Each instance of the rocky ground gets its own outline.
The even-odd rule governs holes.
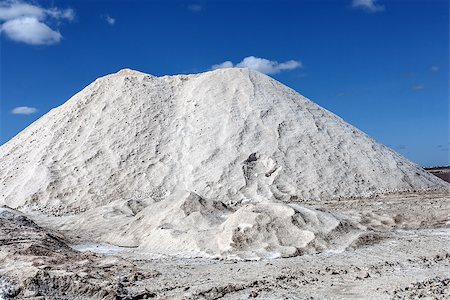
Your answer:
[[[365,215],[372,224],[373,232],[359,239],[343,252],[327,252],[280,259],[253,261],[234,261],[203,259],[149,259],[131,249],[122,249],[105,245],[78,245],[74,248],[71,240],[61,233],[40,226],[39,219],[8,208],[0,208],[0,299],[234,299],[420,299],[450,299],[450,227],[449,223],[450,199],[448,194],[435,192],[382,196],[371,199],[356,199],[326,202],[304,203],[319,209],[350,214],[358,212],[363,223]]]

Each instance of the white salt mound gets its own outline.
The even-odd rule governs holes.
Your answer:
[[[303,201],[335,198],[366,197],[381,193],[448,188],[447,184],[294,91],[269,77],[251,70],[234,68],[213,71],[200,74],[157,77],[131,70],[125,70],[98,79],[61,106],[50,111],[0,148],[0,203],[22,210],[31,209],[54,215],[74,215],[59,225],[69,230],[76,228],[97,233],[96,241],[131,247],[154,253],[253,258],[297,255],[306,249],[324,250],[334,243],[332,238],[350,232],[342,229],[343,218],[299,205]],[[362,225],[352,224],[352,228],[364,229]]]

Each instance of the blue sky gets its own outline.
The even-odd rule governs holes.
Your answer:
[[[426,166],[449,164],[449,6],[448,0],[398,1],[369,0],[311,1],[80,1],[0,1],[1,44],[0,143],[4,143],[52,108],[61,104],[98,77],[126,68],[131,68],[155,75],[204,72],[219,64],[245,66],[258,68],[312,100],[418,164]]]

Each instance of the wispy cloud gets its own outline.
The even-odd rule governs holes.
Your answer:
[[[191,4],[187,6],[187,9],[192,12],[198,12],[202,11],[203,7],[202,5],[198,4]]]
[[[113,26],[116,22],[116,19],[110,16],[111,15],[107,15],[105,16],[105,20],[109,25]]]
[[[426,85],[422,83],[419,83],[415,84],[410,88],[415,91],[422,90],[426,88]]]
[[[62,21],[71,21],[75,18],[75,13],[73,9],[61,9],[54,7],[48,8],[44,8],[40,6],[16,0],[9,0],[0,3],[0,32],[15,41],[35,45],[46,45],[58,43],[62,38],[60,32],[51,28],[48,24],[53,21],[61,22]]]
[[[302,67],[301,61],[291,60],[281,63],[263,58],[259,58],[254,56],[249,56],[244,58],[240,63],[234,64],[230,61],[226,61],[219,64],[216,64],[211,67],[212,70],[223,68],[229,68],[233,67],[244,68],[248,68],[256,70],[262,73],[269,74],[276,74],[286,70],[291,70]]]
[[[438,65],[432,65],[430,69],[432,72],[438,72],[440,70],[440,66]]]
[[[21,107],[15,107],[11,112],[12,114],[21,115],[28,115],[36,113],[38,111],[37,108],[33,107],[23,106],[19,106]]]
[[[377,3],[377,0],[353,0],[352,3],[352,7],[357,9],[361,9],[368,12],[380,12],[385,10],[384,6]]]

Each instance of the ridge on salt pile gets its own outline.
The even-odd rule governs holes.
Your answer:
[[[0,148],[0,203],[23,210],[32,209],[55,215],[73,215],[57,225],[68,230],[79,228],[94,232],[96,241],[128,246],[134,246],[147,251],[177,255],[183,252],[197,255],[231,257],[235,255],[245,258],[295,255],[309,249],[316,251],[332,247],[332,237],[342,235],[343,218],[299,205],[302,201],[334,198],[367,197],[381,193],[448,188],[445,183],[314,103],[269,77],[251,70],[234,68],[213,71],[200,74],[156,77],[128,69],[98,79],[58,108],[53,109]],[[350,226],[354,233],[368,228],[356,223]]]

